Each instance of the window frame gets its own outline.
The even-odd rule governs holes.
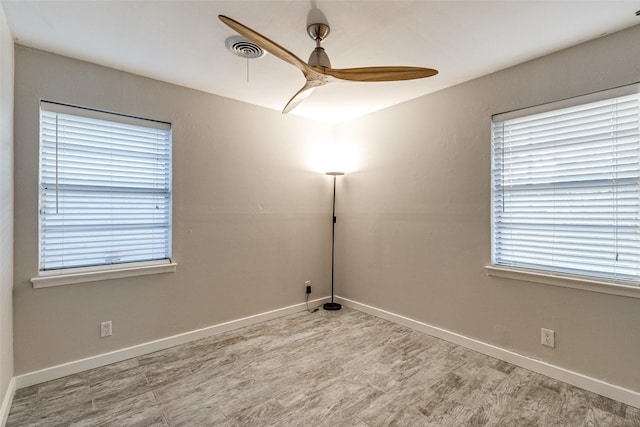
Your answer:
[[[523,281],[564,287],[637,298],[640,298],[640,281],[627,281],[618,279],[567,273],[549,270],[529,268],[497,263],[494,252],[495,248],[494,241],[496,234],[496,224],[494,216],[494,177],[493,131],[492,133],[491,174],[491,187],[490,215],[491,227],[490,231],[491,247],[491,263],[485,267],[488,276],[512,279]],[[640,82],[632,84],[548,103],[498,114],[492,116],[491,124],[517,118],[590,103],[640,93]]]
[[[173,172],[172,149],[173,125],[168,122],[150,119],[51,101],[42,99],[39,103],[38,115],[39,113],[38,187],[38,276],[31,279],[34,288],[54,286],[144,275],[174,272],[177,265],[173,260],[173,222],[172,217],[173,211],[172,176]],[[168,256],[162,259],[136,260],[123,262],[119,261],[102,264],[43,269],[41,264],[42,254],[42,204],[43,190],[42,185],[43,164],[42,166],[43,152],[42,121],[43,111],[56,114],[68,114],[89,119],[97,119],[123,125],[140,125],[144,127],[168,131],[168,155],[169,165],[168,169],[169,177],[167,206],[165,212],[168,225],[168,233],[166,244]],[[58,191],[56,186],[56,201]],[[155,123],[157,126],[149,126]]]

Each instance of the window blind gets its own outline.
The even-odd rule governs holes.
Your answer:
[[[639,95],[627,95],[500,121],[492,122],[492,263],[496,265],[521,267],[563,274],[585,276],[616,282],[638,282],[640,278],[640,154],[639,131]]]
[[[169,260],[171,256],[171,128],[169,124],[42,101],[40,112],[40,146],[39,267],[41,271],[148,261]]]

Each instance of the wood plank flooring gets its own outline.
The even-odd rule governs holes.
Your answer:
[[[388,426],[640,426],[640,410],[612,400],[352,309],[344,308],[337,312],[299,313],[45,383],[17,390],[6,426]]]

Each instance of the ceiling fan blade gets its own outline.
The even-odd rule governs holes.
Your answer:
[[[436,75],[438,71],[434,69],[418,67],[396,66],[382,66],[380,67],[365,67],[359,68],[337,69],[328,68],[318,69],[320,67],[313,67],[319,72],[342,80],[366,82],[380,82],[417,79],[429,77]]]
[[[305,85],[292,97],[283,109],[282,114],[287,114],[295,108],[311,94],[315,88],[323,84],[324,83],[314,80],[310,81],[307,81]]]
[[[218,15],[219,19],[225,24],[237,32],[237,33],[255,43],[266,51],[282,60],[287,62],[297,67],[303,72],[305,76],[310,73],[314,73],[314,70],[310,66],[288,50],[252,29],[229,17],[222,15]]]

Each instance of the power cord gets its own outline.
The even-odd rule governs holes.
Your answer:
[[[314,313],[318,311],[321,305],[316,306],[318,307],[313,308],[309,308],[309,293],[306,293],[306,303],[307,311],[310,313]]]

